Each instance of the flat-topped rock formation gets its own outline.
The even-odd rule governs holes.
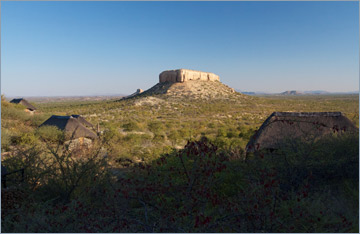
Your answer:
[[[219,78],[220,77],[213,73],[189,70],[185,69],[180,69],[176,70],[170,70],[161,72],[159,76],[159,83],[158,83],[149,89],[142,92],[131,95],[122,99],[142,98],[155,97],[159,99],[164,98],[169,99],[179,100],[183,98],[190,99],[204,99],[209,100],[214,99],[239,100],[239,98],[243,100],[251,98],[248,96],[237,92],[232,88],[220,82]]]
[[[199,71],[184,69],[179,69],[175,70],[169,70],[161,72],[159,76],[159,83],[172,82],[170,83],[180,82],[184,82],[192,80],[211,81],[220,81],[219,76],[213,73]]]

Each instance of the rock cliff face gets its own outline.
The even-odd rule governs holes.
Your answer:
[[[159,83],[172,82],[170,83],[180,82],[184,82],[192,80],[213,81],[220,81],[219,76],[213,73],[204,72],[185,69],[180,69],[176,70],[172,70],[164,71],[159,75]]]

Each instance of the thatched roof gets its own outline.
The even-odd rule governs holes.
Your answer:
[[[73,137],[74,139],[82,137],[84,137],[93,139],[97,138],[97,135],[83,125],[81,123],[78,119],[71,116],[60,116],[52,115],[51,117],[42,124],[39,126],[55,126],[61,130],[65,131],[67,133],[68,137]]]
[[[358,132],[358,128],[347,118],[340,112],[274,112],[269,116],[255,134],[251,138],[246,147],[246,152],[252,152],[263,149],[279,149],[287,141],[296,139],[305,140],[315,140],[325,135],[333,133],[342,134],[348,132]]]
[[[87,127],[93,127],[93,125],[80,115],[71,115],[72,117],[77,119],[80,123]]]
[[[26,100],[22,98],[18,99],[14,99],[10,101],[10,103],[21,104],[25,106],[27,110],[28,109],[32,111],[37,110],[37,108],[36,108]]]

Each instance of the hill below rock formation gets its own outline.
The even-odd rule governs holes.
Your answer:
[[[248,98],[252,98],[237,92],[232,88],[224,84],[219,81],[211,81],[213,82],[198,80],[193,80],[180,83],[181,82],[169,82],[159,83],[147,90],[140,94],[133,96],[136,97],[161,96],[171,98],[177,98],[206,99],[229,99]]]

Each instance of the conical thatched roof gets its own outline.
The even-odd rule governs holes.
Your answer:
[[[68,137],[73,137],[74,139],[78,138],[83,137],[94,139],[98,136],[93,132],[81,124],[81,123],[78,119],[71,116],[59,116],[53,115],[47,120],[42,124],[39,126],[55,126],[61,130],[65,131],[67,133]]]
[[[358,128],[347,118],[340,112],[274,112],[269,116],[258,130],[252,137],[246,147],[246,152],[252,152],[263,149],[279,149],[287,141],[296,139],[305,140],[314,140],[328,134],[335,133],[342,134],[348,132],[358,132]]]
[[[93,125],[80,115],[71,115],[72,117],[77,119],[80,123],[87,127],[93,127]]]
[[[36,108],[32,105],[26,100],[22,98],[18,99],[14,99],[10,101],[10,103],[21,104],[23,105],[28,109],[32,111],[37,110],[37,108]]]

